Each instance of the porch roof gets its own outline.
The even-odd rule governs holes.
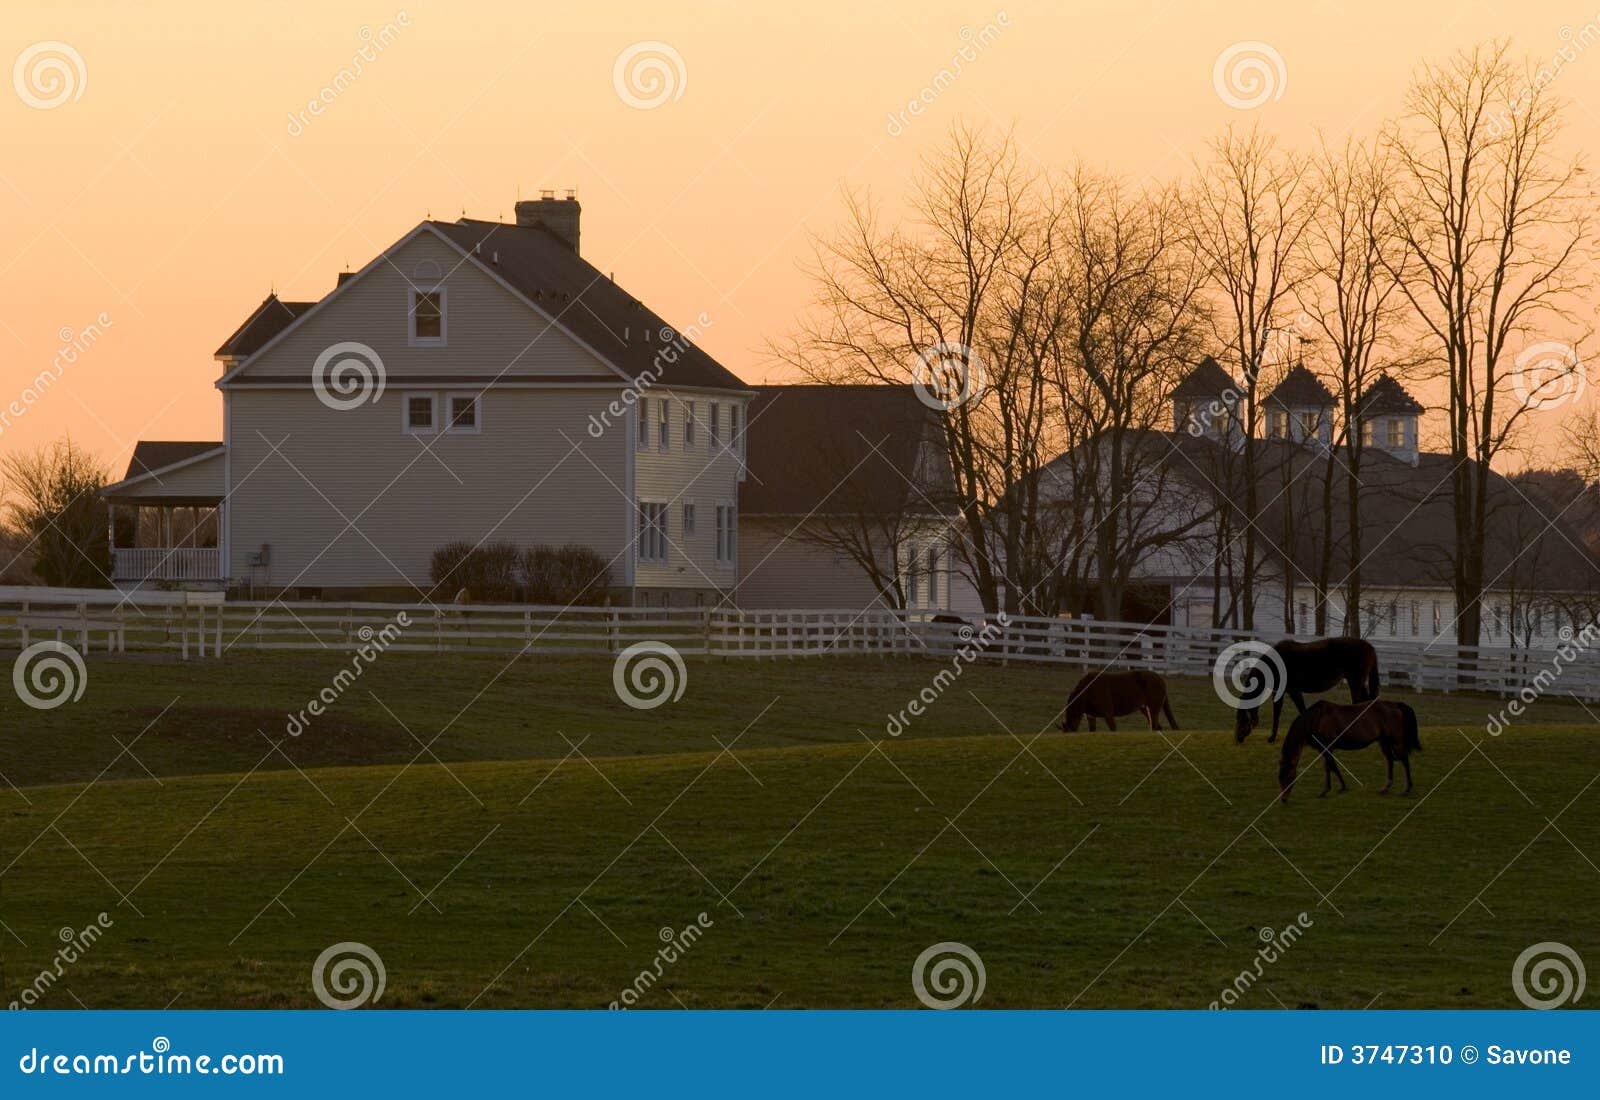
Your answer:
[[[198,441],[140,441],[136,446],[124,479],[104,488],[101,496],[114,503],[212,506],[220,502],[225,492],[225,446],[220,442]]]

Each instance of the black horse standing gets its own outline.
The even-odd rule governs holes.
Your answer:
[[[1278,668],[1261,668],[1272,663],[1263,659],[1247,677],[1249,697],[1262,701],[1270,693],[1273,700],[1272,730],[1267,742],[1276,742],[1279,722],[1285,696],[1292,700],[1301,715],[1308,709],[1304,696],[1330,690],[1343,681],[1348,683],[1352,703],[1362,703],[1378,697],[1380,682],[1379,668],[1375,648],[1361,638],[1338,637],[1301,642],[1286,639],[1272,646],[1278,657]],[[1242,742],[1259,722],[1260,702],[1236,711],[1235,742]],[[1283,685],[1267,684],[1267,677],[1277,677],[1280,667],[1286,681]]]

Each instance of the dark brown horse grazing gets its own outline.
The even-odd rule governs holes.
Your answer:
[[[1347,789],[1343,775],[1332,755],[1333,751],[1358,750],[1376,742],[1387,761],[1387,781],[1380,794],[1388,793],[1392,786],[1395,760],[1401,760],[1406,779],[1405,794],[1413,789],[1409,759],[1411,753],[1421,751],[1416,714],[1409,705],[1383,700],[1373,700],[1349,706],[1320,700],[1293,721],[1285,737],[1279,768],[1280,801],[1286,803],[1295,778],[1301,753],[1308,744],[1323,757],[1326,779],[1320,797],[1325,797],[1331,787],[1332,778],[1338,776],[1342,791]]]
[[[1293,701],[1299,714],[1307,713],[1304,695],[1328,691],[1343,681],[1348,683],[1352,704],[1378,698],[1380,679],[1376,652],[1369,642],[1359,638],[1337,637],[1304,642],[1283,639],[1272,647],[1279,659],[1263,658],[1247,677],[1247,684],[1253,682],[1246,694],[1257,701],[1253,706],[1239,708],[1236,713],[1235,742],[1242,742],[1258,723],[1261,702],[1270,694],[1273,700],[1272,730],[1267,742],[1276,742],[1284,696]],[[1286,675],[1286,683],[1280,684],[1266,682],[1281,675]]]
[[[1160,730],[1160,714],[1164,713],[1171,727],[1178,729],[1168,698],[1166,686],[1162,677],[1152,672],[1139,670],[1126,672],[1097,671],[1084,674],[1072,689],[1065,708],[1061,730],[1076,733],[1082,717],[1088,717],[1090,731],[1094,731],[1096,718],[1103,718],[1110,730],[1116,731],[1115,717],[1138,712],[1145,716],[1152,730]]]

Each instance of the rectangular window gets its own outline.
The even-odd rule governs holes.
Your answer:
[[[1421,621],[1420,604],[1416,601],[1412,601],[1410,606],[1411,628],[1411,634],[1414,636],[1419,635],[1421,630]]]
[[[477,394],[451,394],[446,397],[449,421],[446,430],[451,433],[474,434],[480,430],[480,403]]]
[[[1268,416],[1268,434],[1272,437],[1283,437],[1287,435],[1288,414],[1280,410],[1270,410]]]
[[[649,400],[639,400],[636,405],[637,429],[637,446],[639,450],[648,450],[650,435],[650,416],[649,412],[650,404]]]
[[[914,607],[918,605],[920,592],[920,579],[919,560],[916,548],[912,547],[909,551],[907,559],[906,592],[907,606]]]
[[[938,608],[939,604],[939,578],[938,574],[939,562],[939,553],[936,547],[930,546],[926,552],[926,569],[928,581],[928,603],[930,607]]]
[[[1390,418],[1387,423],[1387,446],[1392,449],[1399,449],[1405,446],[1405,440],[1404,421],[1398,418]]]
[[[443,287],[427,290],[415,290],[411,291],[410,326],[410,342],[414,345],[444,345],[446,338],[446,293]]]
[[[640,502],[639,507],[638,561],[664,562],[667,558],[667,504],[654,502]]]
[[[1388,607],[1388,615],[1389,635],[1394,637],[1397,633],[1398,623],[1398,606],[1396,601],[1391,601]]]
[[[736,507],[728,504],[718,504],[716,510],[715,555],[719,563],[731,563],[735,560],[737,551],[736,536]]]
[[[683,441],[685,450],[692,449],[696,442],[696,404],[693,400],[685,403],[685,413],[684,436]]]
[[[1360,426],[1360,441],[1362,446],[1372,446],[1375,438],[1373,422],[1370,420],[1362,420]]]
[[[668,400],[663,399],[658,402],[658,426],[659,432],[658,447],[663,453],[668,450],[670,443],[670,405]]]
[[[708,402],[708,447],[713,454],[720,449],[720,405],[716,402]]]
[[[1320,414],[1313,412],[1301,412],[1300,417],[1301,439],[1309,440],[1317,438],[1319,431]]]
[[[1440,633],[1442,624],[1441,605],[1440,601],[1436,600],[1432,602],[1432,631],[1435,636]]]
[[[695,534],[696,527],[695,506],[694,502],[690,501],[682,504],[682,531],[684,536],[691,536]]]
[[[403,428],[410,434],[432,434],[437,430],[436,409],[436,400],[434,394],[407,394],[403,403],[404,415]]]

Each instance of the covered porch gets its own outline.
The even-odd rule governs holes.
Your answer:
[[[137,445],[126,477],[102,491],[107,507],[114,583],[120,588],[160,587],[217,588],[226,585],[226,567],[223,555],[225,452],[221,443],[142,441]]]

